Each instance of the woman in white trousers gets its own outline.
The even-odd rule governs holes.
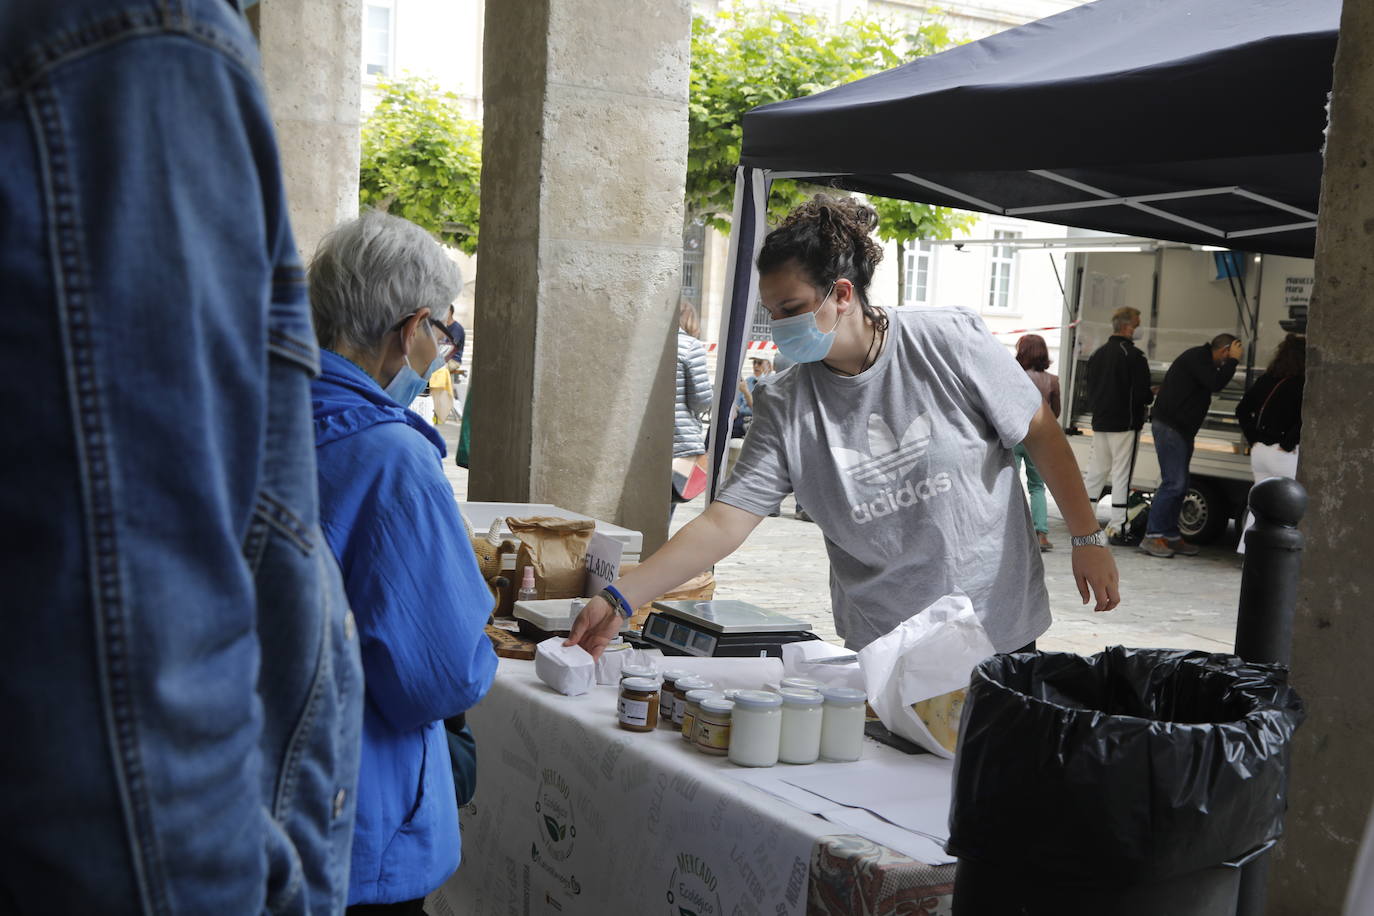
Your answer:
[[[1301,411],[1305,364],[1305,336],[1290,333],[1278,348],[1267,370],[1248,391],[1236,409],[1236,415],[1251,447],[1252,472],[1256,483],[1271,477],[1296,477],[1301,427]],[[1253,514],[1248,511],[1236,552],[1245,554],[1245,536],[1254,522]]]

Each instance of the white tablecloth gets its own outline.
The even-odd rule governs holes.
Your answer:
[[[478,746],[478,789],[473,804],[463,810],[463,864],[427,904],[429,912],[438,916],[541,913],[727,916],[731,914],[787,915],[805,913],[812,851],[819,837],[849,832],[724,775],[729,761],[697,752],[671,732],[631,733],[615,725],[615,688],[599,687],[580,697],[563,697],[536,680],[531,662],[503,659],[492,692],[468,715]]]

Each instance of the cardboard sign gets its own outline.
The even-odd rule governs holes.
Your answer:
[[[594,597],[604,588],[614,582],[618,576],[624,548],[624,544],[620,540],[594,530],[587,548],[586,557],[586,582],[583,595],[587,597]]]

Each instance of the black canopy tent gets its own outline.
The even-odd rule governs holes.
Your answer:
[[[1144,237],[1306,257],[1313,253],[1326,113],[1341,7],[1341,0],[1102,0],[809,97],[763,106],[746,113],[727,273],[730,285],[721,335],[711,447],[714,469],[722,467],[745,330],[758,291],[752,260],[762,240],[768,188],[774,178],[793,178],[878,195]]]

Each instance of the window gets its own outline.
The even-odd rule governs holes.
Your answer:
[[[384,77],[393,74],[394,12],[393,3],[387,0],[383,2],[368,2],[364,9],[364,25],[363,44],[365,77]]]
[[[1010,244],[996,244],[991,247],[990,270],[986,308],[991,311],[1008,311],[1012,309],[1011,294],[1015,253],[1015,248]],[[1022,233],[1000,230],[993,232],[994,240],[1011,240],[1020,238]]]
[[[933,283],[933,244],[928,240],[918,240],[904,249],[903,305],[926,305],[932,301]]]

